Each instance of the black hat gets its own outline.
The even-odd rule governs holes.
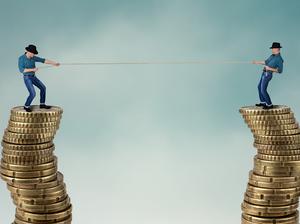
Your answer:
[[[32,44],[28,45],[25,49],[30,52],[34,54],[38,54],[38,50],[37,52],[36,47],[35,45],[30,45]]]
[[[281,48],[283,47],[279,44],[281,43],[275,42],[273,42],[271,47],[270,48],[270,49],[275,48]]]

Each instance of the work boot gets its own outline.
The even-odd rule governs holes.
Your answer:
[[[258,104],[254,104],[257,106],[264,106],[266,104],[260,103]]]
[[[26,112],[32,112],[32,109],[29,107],[25,107],[24,105],[23,109],[24,108]]]
[[[52,107],[44,104],[40,104],[40,108],[43,109],[50,109]]]
[[[269,106],[265,105],[264,104],[263,109],[270,109],[275,107],[272,105]]]

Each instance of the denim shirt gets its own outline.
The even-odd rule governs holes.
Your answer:
[[[269,66],[270,67],[275,69],[278,68],[278,73],[282,73],[283,69],[283,63],[284,61],[281,56],[280,53],[278,54],[272,54],[269,58],[265,60],[265,65]],[[268,71],[268,72],[273,73],[272,71]]]
[[[24,72],[24,69],[31,68],[35,68],[35,62],[38,62],[45,63],[45,58],[38,57],[36,56],[31,57],[33,58],[28,58],[25,53],[18,58],[18,65],[19,71],[25,75],[29,75],[34,76],[35,74],[35,72]]]

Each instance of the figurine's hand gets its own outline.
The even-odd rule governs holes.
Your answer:
[[[54,66],[58,66],[56,67],[60,66],[60,63],[56,62],[55,64],[54,62]]]
[[[267,71],[271,70],[269,66],[265,66],[265,70]]]
[[[252,63],[255,64],[260,64],[259,61],[253,60]]]
[[[38,68],[33,68],[33,72],[37,72],[38,70]]]

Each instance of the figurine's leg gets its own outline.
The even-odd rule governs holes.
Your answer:
[[[264,73],[263,75],[262,73],[259,84],[258,85],[258,94],[259,92],[260,103],[261,103],[265,104],[266,102],[263,95],[261,91],[262,81]]]
[[[29,94],[29,95],[25,103],[25,107],[29,108],[33,100],[36,95],[34,87],[31,79],[33,78],[31,77],[24,76],[24,82],[28,90]]]
[[[270,97],[267,91],[268,84],[269,82],[272,78],[272,74],[268,74],[264,76],[262,80],[261,91],[264,98],[266,102],[267,107],[268,106],[271,106],[272,104]]]
[[[32,81],[34,85],[38,87],[40,90],[40,104],[45,104],[46,98],[46,86],[35,76]]]

